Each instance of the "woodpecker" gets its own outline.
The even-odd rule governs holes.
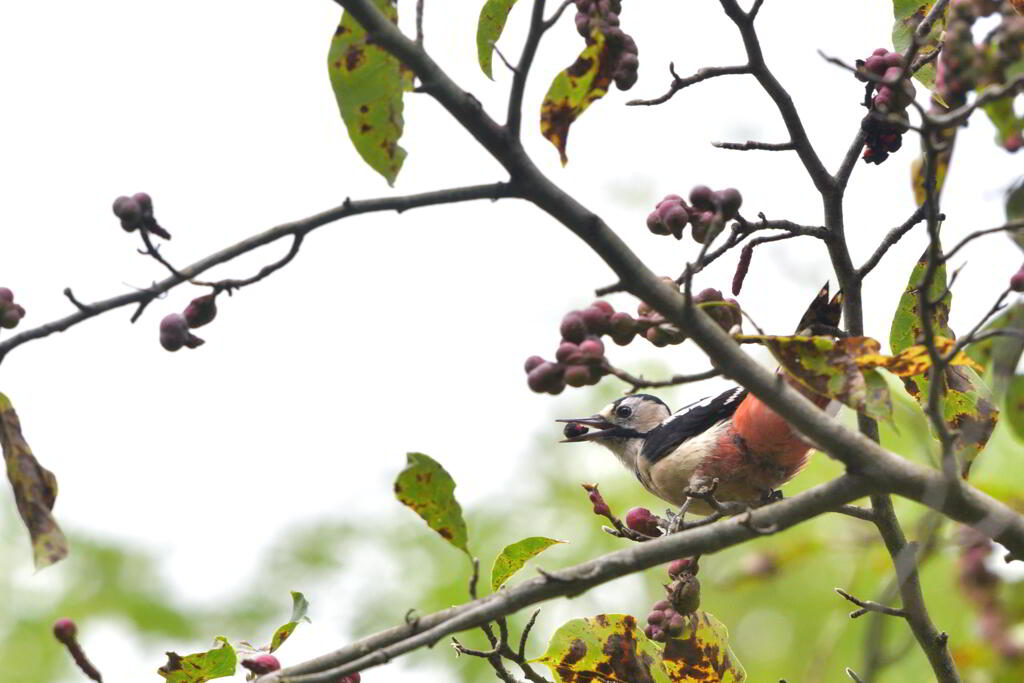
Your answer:
[[[699,401],[673,413],[661,399],[649,394],[632,394],[618,399],[591,417],[557,420],[567,423],[564,442],[592,441],[607,447],[649,492],[678,507],[687,500],[689,491],[708,487],[717,479],[714,495],[718,501],[753,503],[764,501],[780,486],[794,476],[806,462],[811,446],[788,422],[743,388],[736,386],[712,398]],[[829,301],[827,284],[801,320],[799,330],[805,331],[817,325],[834,328],[838,322],[842,294]],[[713,511],[706,501],[692,498],[688,510],[700,514],[708,514]],[[822,409],[829,404],[829,400],[796,386]],[[584,425],[586,431],[572,425]]]

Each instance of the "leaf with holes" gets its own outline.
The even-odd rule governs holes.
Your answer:
[[[566,542],[544,537],[530,537],[506,546],[496,558],[492,567],[491,576],[492,591],[496,591],[524,566],[527,561],[554,545]]]
[[[478,52],[478,60],[483,73],[493,80],[492,67],[492,59],[496,42],[502,34],[509,13],[516,0],[487,0],[480,13],[477,30],[476,40]]]
[[[35,567],[40,569],[55,563],[68,555],[68,545],[67,540],[51,514],[57,493],[56,477],[48,470],[41,466],[22,435],[20,421],[10,401],[4,394],[0,393],[0,443],[6,464],[7,475],[12,487],[17,508],[31,538]]]
[[[915,30],[935,4],[934,0],[923,2],[919,0],[893,0],[894,20],[892,31],[892,39],[895,51],[905,54],[912,42]],[[948,5],[933,26],[923,42],[918,55],[927,55],[938,49],[941,36],[945,28],[948,12]],[[914,78],[931,90],[935,88],[936,71],[933,63],[929,63],[917,71]]]
[[[394,485],[395,494],[399,501],[412,509],[427,522],[428,526],[457,548],[470,555],[467,545],[468,541],[468,534],[461,507],[454,496],[455,482],[446,470],[438,463],[428,456],[420,453],[407,453],[408,465],[399,474]]]
[[[614,60],[616,56],[600,30],[595,29],[587,39],[587,45],[572,65],[558,74],[553,81],[541,105],[540,125],[542,135],[557,147],[563,165],[567,164],[566,145],[570,126],[592,103],[605,95],[612,81],[616,64]]]
[[[533,661],[545,664],[552,671],[557,683],[575,683],[581,681],[600,681],[610,683],[681,683],[695,681],[710,683],[741,683],[747,678],[744,670],[729,648],[727,629],[711,615],[699,610],[685,617],[684,633],[678,638],[669,640],[663,646],[649,639],[638,626],[635,617],[618,614],[604,614],[566,622],[551,636],[546,653]]]
[[[218,637],[215,641],[215,647],[207,652],[197,653],[183,657],[173,652],[167,652],[168,662],[157,670],[158,674],[170,683],[203,683],[210,680],[234,675],[236,668],[237,657],[234,649],[224,637]]]
[[[308,610],[309,604],[301,592],[293,591],[291,593],[293,601],[293,608],[290,621],[278,628],[274,633],[271,644],[269,648],[269,652],[274,652],[287,640],[301,621],[311,622],[306,615]]]
[[[366,30],[346,11],[332,40],[328,56],[328,69],[333,90],[351,141],[363,160],[386,179],[389,185],[393,185],[406,155],[405,150],[397,144],[403,132],[403,91],[411,89],[412,81],[411,73],[394,57],[382,48],[368,40]],[[393,0],[374,0],[374,5],[393,22],[397,24],[397,11]]]

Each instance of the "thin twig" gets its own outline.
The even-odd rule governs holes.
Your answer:
[[[546,25],[544,19],[545,0],[534,0],[529,29],[518,64],[515,69],[509,94],[505,127],[511,139],[518,139],[520,133],[522,113],[522,102],[525,90],[525,84],[541,38],[550,26]]]
[[[850,618],[855,619],[869,612],[875,612],[887,615],[906,618],[908,614],[902,609],[892,608],[876,602],[862,600],[852,595],[839,587],[833,589],[841,596],[859,607],[859,609],[850,613]]]
[[[631,394],[645,388],[659,388],[691,383],[713,378],[721,375],[721,371],[717,369],[710,369],[704,372],[686,375],[678,374],[664,380],[646,380],[641,376],[635,376],[625,371],[605,363],[602,368],[619,379],[631,385],[626,393]]]
[[[711,142],[712,146],[722,149],[741,151],[759,150],[768,151],[790,151],[795,150],[795,146],[793,142],[779,143],[768,143],[749,140],[744,143],[720,142]]]
[[[969,243],[974,240],[987,235],[1002,232],[1015,232],[1024,230],[1024,220],[1018,220],[1009,222],[1003,225],[991,228],[974,231],[966,236],[951,249],[945,252],[942,259],[945,263],[958,252]]]
[[[925,207],[923,205],[918,207],[904,223],[890,230],[871,256],[857,271],[857,278],[861,280],[874,269],[889,249],[900,241],[904,235],[925,218]]]
[[[708,67],[700,69],[693,75],[685,78],[679,76],[675,71],[674,63],[670,63],[669,69],[673,79],[667,92],[661,96],[650,100],[636,99],[626,102],[627,106],[652,106],[661,104],[672,98],[678,91],[695,84],[712,78],[729,75],[749,74],[751,71],[749,65],[717,67]]]

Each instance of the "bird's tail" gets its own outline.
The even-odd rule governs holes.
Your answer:
[[[838,327],[842,311],[843,295],[841,290],[829,299],[829,283],[826,282],[801,318],[796,330],[796,334],[825,334],[831,336],[830,332]]]

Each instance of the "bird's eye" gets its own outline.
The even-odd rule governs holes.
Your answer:
[[[618,406],[615,412],[618,417],[624,419],[630,417],[632,413],[632,409],[628,406]]]

